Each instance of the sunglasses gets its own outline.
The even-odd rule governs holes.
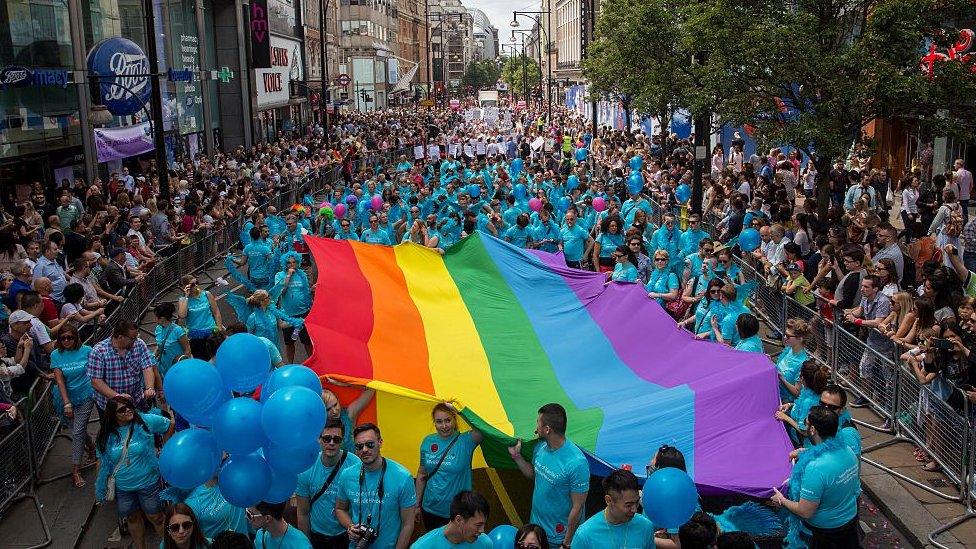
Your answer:
[[[170,533],[175,533],[181,531],[189,531],[194,525],[193,521],[184,521],[184,522],[168,524],[167,529]]]
[[[709,289],[709,294],[719,294],[721,291],[721,289],[711,289],[710,291]]]
[[[73,341],[77,338],[76,337],[72,335],[63,335],[58,337],[59,341]]]
[[[118,406],[116,409],[116,414],[120,414],[133,411],[132,410],[132,408],[128,406]]]
[[[343,442],[343,437],[334,435],[324,435],[319,437],[321,441],[327,444],[339,444]]]
[[[654,260],[656,262],[664,262],[668,261],[668,258],[659,257],[655,257]]]
[[[255,520],[263,516],[263,514],[254,512],[249,509],[245,509],[246,518],[249,520]]]
[[[832,404],[826,403],[821,400],[819,403],[819,405],[828,409],[832,411],[836,411],[840,409],[842,407]]]
[[[376,441],[368,441],[361,443],[355,443],[354,446],[356,451],[361,451],[365,448],[371,449],[375,449],[377,445]]]

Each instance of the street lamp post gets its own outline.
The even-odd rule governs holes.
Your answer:
[[[327,106],[331,101],[329,86],[330,80],[328,70],[327,50],[328,44],[327,39],[326,12],[331,4],[331,0],[325,0],[319,4],[320,50],[320,76],[322,80],[320,101],[321,117],[323,124],[323,132],[326,144],[330,142],[330,119]]]
[[[154,7],[153,0],[144,0],[143,9],[145,14],[146,40],[146,54],[148,59],[151,84],[151,106],[153,123],[153,133],[155,145],[156,167],[157,177],[159,184],[159,199],[168,199],[170,194],[168,169],[166,151],[162,106],[161,89],[156,38]],[[179,140],[179,130],[175,138]],[[116,78],[114,82],[120,80]]]
[[[551,9],[536,11],[523,11],[519,10],[513,11],[513,19],[511,23],[511,27],[516,28],[519,26],[518,17],[523,16],[530,18],[539,26],[540,30],[546,41],[547,70],[548,74],[547,83],[547,117],[551,123],[552,117],[552,85],[553,81],[551,60],[549,56],[549,46],[550,42],[548,33],[542,24],[539,16],[546,15],[548,23],[551,13]],[[540,46],[540,81],[541,79],[541,52],[542,48]]]
[[[539,82],[539,90],[540,94],[539,99],[539,107],[541,108],[542,104],[541,95],[543,77],[542,73],[541,36],[540,34],[538,62]],[[533,33],[531,31],[519,30],[512,30],[512,36],[511,40],[514,41],[514,35],[517,33],[523,37],[523,43],[525,43],[525,36],[528,35],[530,40]]]

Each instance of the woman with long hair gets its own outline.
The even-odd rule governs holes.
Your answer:
[[[58,334],[56,348],[51,354],[51,368],[55,376],[56,390],[52,391],[52,404],[70,430],[72,443],[72,479],[75,487],[79,488],[84,487],[86,483],[81,474],[82,467],[94,461],[95,453],[95,445],[87,429],[87,424],[95,405],[92,383],[86,369],[87,364],[92,348],[87,345],[83,345],[77,328],[69,323],[62,327]]]
[[[523,525],[517,532],[516,531],[514,549],[550,549],[548,538],[544,530],[541,526],[532,523]]]
[[[636,265],[638,260],[634,251],[627,245],[620,245],[614,251],[612,256],[616,262],[613,272],[606,273],[607,277],[607,284],[612,281],[621,282],[637,282],[639,274]]]
[[[205,549],[210,547],[210,543],[204,536],[199,526],[194,512],[186,503],[176,503],[168,508],[165,514],[165,533],[160,549]]]
[[[882,258],[875,263],[874,270],[874,274],[878,275],[881,280],[881,292],[890,298],[900,291],[897,276],[896,267],[892,259],[887,258]]]
[[[623,222],[619,216],[615,215],[611,215],[603,219],[600,225],[600,232],[594,242],[592,252],[592,263],[596,271],[605,273],[612,271],[615,267],[615,261],[612,256],[617,247],[624,244]]]
[[[172,420],[155,414],[138,412],[131,397],[120,394],[107,400],[96,442],[96,448],[99,460],[99,468],[95,491],[96,502],[115,500],[118,516],[126,521],[136,549],[146,549],[145,518],[149,519],[159,536],[163,535],[164,509],[159,496],[161,484],[155,440],[155,436],[165,434],[172,425]]]
[[[781,403],[793,402],[799,394],[801,388],[798,382],[802,366],[808,359],[808,352],[805,346],[811,332],[809,324],[801,319],[792,318],[787,320],[783,336],[784,348],[777,358],[776,366],[780,383],[779,388]]]
[[[473,428],[462,433],[458,428],[458,418],[456,410],[448,404],[438,403],[433,407],[432,418],[436,432],[426,436],[420,446],[420,464],[415,483],[417,497],[425,528],[431,530],[446,525],[451,519],[450,506],[455,495],[464,490],[472,490],[471,464],[474,451],[483,439],[481,432]]]
[[[165,302],[156,306],[153,311],[157,321],[157,325],[154,330],[154,338],[156,342],[156,348],[157,370],[162,379],[173,365],[183,359],[192,357],[192,351],[187,333],[184,328],[173,321],[176,311],[176,306],[170,302]]]
[[[648,282],[645,287],[648,292],[648,297],[654,299],[663,307],[669,302],[679,298],[679,292],[680,284],[677,275],[670,269],[670,259],[668,251],[661,249],[657,249],[653,255],[653,268]]]
[[[304,319],[289,316],[272,303],[271,296],[267,290],[259,289],[246,299],[242,296],[232,293],[226,294],[228,303],[233,307],[239,319],[246,327],[248,332],[254,335],[265,338],[278,348],[282,346],[279,327],[289,326],[300,331],[304,326]]]
[[[183,295],[179,298],[177,317],[183,320],[186,328],[193,357],[203,360],[208,360],[212,357],[207,352],[206,342],[208,337],[216,331],[222,330],[222,319],[215,297],[209,292],[199,287],[197,277],[193,275],[184,275],[181,280]]]
[[[830,373],[827,367],[810,358],[803,364],[800,371],[800,380],[801,388],[794,402],[781,405],[780,409],[776,412],[775,417],[792,428],[790,432],[791,438],[795,438],[794,442],[801,442],[807,431],[806,419],[812,407],[819,405],[820,396],[830,379]]]

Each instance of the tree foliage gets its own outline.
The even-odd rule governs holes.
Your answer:
[[[518,94],[522,94],[524,89],[523,84],[523,75],[528,87],[529,92],[532,93],[532,89],[540,84],[539,66],[535,59],[529,56],[523,55],[503,58],[501,73],[501,79],[509,85],[510,93]]]
[[[961,62],[940,62],[931,81],[918,67],[930,39],[946,52],[959,33],[945,22],[971,20],[975,6],[968,0],[703,0],[694,3],[675,0],[617,0],[605,3],[597,27],[597,35],[584,68],[597,93],[627,94],[635,107],[645,112],[662,115],[677,107],[689,107],[695,113],[712,113],[719,124],[749,125],[763,144],[786,144],[815,155],[822,167],[846,153],[853,142],[864,142],[864,124],[878,118],[904,120],[922,135],[972,136],[976,114],[972,98],[976,96],[976,76]]]
[[[471,87],[476,90],[485,89],[494,89],[497,82],[501,75],[501,70],[497,63],[493,60],[483,60],[479,61],[473,61],[468,64],[462,79],[462,85]]]

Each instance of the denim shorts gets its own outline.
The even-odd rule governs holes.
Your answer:
[[[161,513],[165,510],[159,497],[160,489],[160,482],[156,482],[146,487],[131,491],[116,489],[116,504],[118,516],[122,518],[128,517],[141,509],[146,515],[152,515]]]

